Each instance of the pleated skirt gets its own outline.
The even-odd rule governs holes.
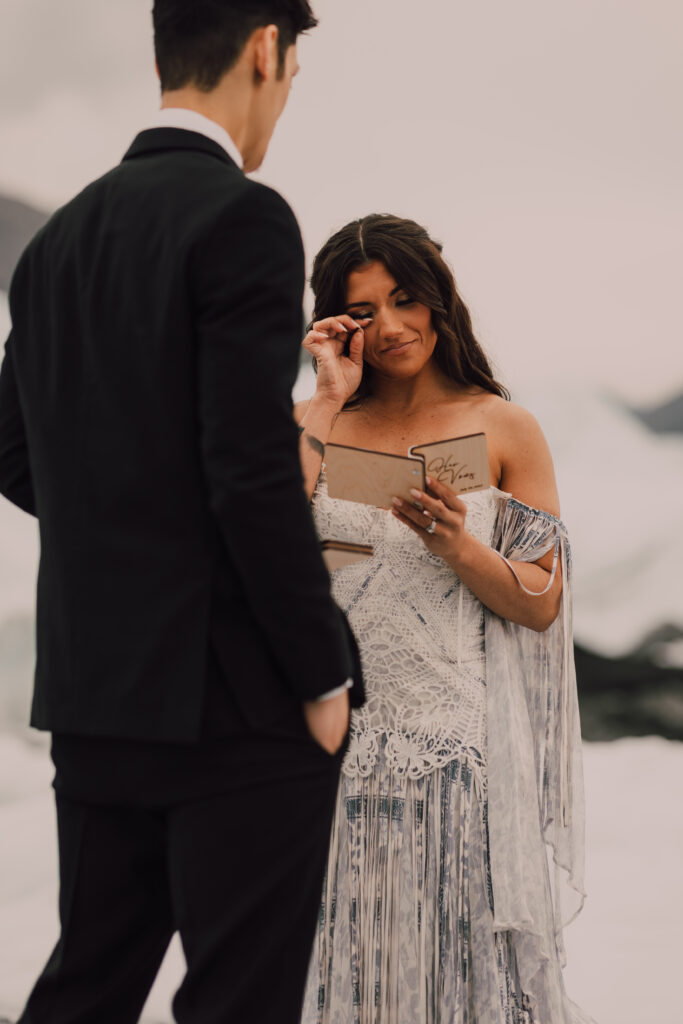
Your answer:
[[[330,852],[306,990],[302,1024],[537,1024],[518,982],[513,949],[505,933],[494,934],[488,845],[485,766],[465,753],[422,777],[412,778],[388,769],[381,748],[378,761],[368,778],[341,776],[331,838]]]

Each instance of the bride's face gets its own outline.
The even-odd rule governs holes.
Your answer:
[[[432,322],[432,315],[429,307],[412,299],[409,293],[399,286],[382,263],[376,261],[348,274],[346,312],[356,319],[370,318],[370,323],[364,329],[365,340],[364,361],[383,376],[409,378],[417,375],[432,357],[437,338]]]

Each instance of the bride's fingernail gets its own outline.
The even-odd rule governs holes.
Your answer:
[[[411,488],[410,492],[412,496],[416,498],[420,498],[421,494],[421,491],[415,488]]]
[[[393,497],[392,499],[393,503],[396,507],[402,507],[403,503],[401,499],[397,497]]]

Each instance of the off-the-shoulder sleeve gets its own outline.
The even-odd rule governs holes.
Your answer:
[[[486,612],[486,640],[489,758],[488,793],[490,849],[495,929],[512,933],[522,988],[530,995],[540,1021],[576,1024],[590,1019],[566,997],[561,971],[566,959],[562,930],[579,912],[584,900],[584,805],[580,731],[572,637],[571,559],[566,527],[558,518],[508,497],[501,502],[493,546],[506,561],[534,561],[554,549],[552,577],[560,570],[563,582],[560,614],[542,634]]]

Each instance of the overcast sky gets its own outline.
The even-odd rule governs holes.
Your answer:
[[[683,5],[673,0],[419,0],[313,0],[322,25],[299,45],[302,70],[259,177],[283,191],[300,218],[309,259],[331,231],[350,219],[371,211],[393,212],[422,221],[443,244],[482,341],[508,384],[521,390],[581,380],[644,405],[683,389],[683,355],[679,301],[683,248],[683,136],[681,125]],[[0,191],[51,209],[115,162],[157,107],[148,0],[3,0],[0,16]]]

